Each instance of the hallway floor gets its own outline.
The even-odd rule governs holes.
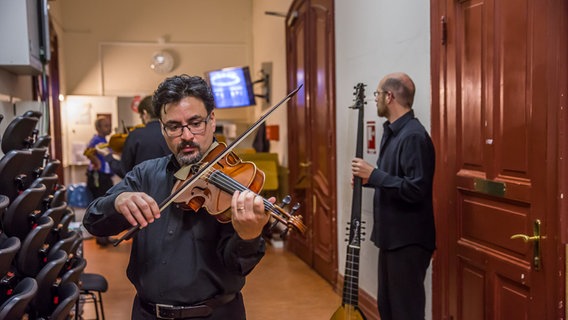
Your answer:
[[[247,318],[251,320],[260,320],[329,319],[333,313],[341,304],[341,298],[329,284],[297,257],[284,249],[268,246],[266,255],[261,262],[248,277],[243,293],[247,312]],[[130,241],[124,242],[117,247],[110,245],[106,247],[101,247],[96,244],[94,239],[86,239],[84,243],[84,255],[87,260],[86,272],[102,273],[109,281],[109,289],[103,296],[106,319],[115,320],[125,320],[130,319],[132,299],[135,293],[134,289],[126,277],[125,271],[127,266],[130,249]],[[94,318],[93,304],[87,304],[84,311],[84,319]]]

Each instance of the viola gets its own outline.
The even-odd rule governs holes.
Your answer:
[[[139,124],[127,130],[125,126],[125,133],[117,133],[110,136],[108,143],[101,143],[96,147],[103,148],[110,148],[113,152],[118,153],[122,153],[125,141],[129,133],[136,129],[145,127],[145,124]],[[95,156],[97,152],[95,148],[86,148],[83,154],[90,158]]]
[[[178,196],[175,202],[179,204],[184,208],[195,211],[202,207],[206,208],[209,214],[214,215],[219,222],[226,223],[231,221],[231,204],[232,194],[236,191],[241,191],[249,190],[257,194],[261,191],[264,184],[265,173],[257,168],[253,162],[242,161],[234,152],[230,152],[212,165],[193,185]],[[265,209],[276,221],[284,224],[288,228],[292,227],[304,234],[307,228],[302,221],[302,217],[293,215],[293,212],[299,207],[293,207],[290,214],[279,206],[274,204],[263,198]],[[220,143],[203,158],[200,164],[206,164],[226,149],[225,143]],[[180,182],[174,186],[174,191],[183,184]]]
[[[270,114],[290,99],[301,89],[302,85],[300,85],[267,111],[251,126],[242,134],[226,147],[219,148],[215,153],[208,153],[214,158],[207,162],[203,162],[199,165],[192,165],[192,174],[167,198],[163,202],[159,204],[160,211],[162,211],[178,198],[182,196],[188,199],[196,199],[185,203],[194,210],[199,208],[198,204],[204,205],[209,198],[209,194],[202,192],[200,197],[191,197],[191,192],[185,193],[188,190],[199,190],[192,187],[200,183],[199,179],[206,181],[220,190],[231,195],[234,191],[241,190],[243,191],[251,187],[253,192],[257,193],[262,186],[264,179],[264,172],[262,175],[260,186],[257,191],[252,189],[257,189],[259,179],[257,175],[256,171],[249,171],[249,175],[243,176],[254,177],[253,181],[258,181],[254,185],[253,183],[245,185],[239,182],[242,177],[239,170],[234,170],[228,174],[220,169],[227,167],[228,164],[244,163],[231,151],[234,147],[240,143],[264,122]],[[294,216],[290,213],[287,213],[280,207],[290,203],[290,196],[284,198],[281,206],[276,206],[263,198],[265,208],[275,219],[271,227],[280,222],[284,223],[287,227],[292,226],[301,232],[305,232],[307,228],[301,221],[301,216]],[[134,225],[112,244],[116,246],[124,240],[131,238],[135,233],[141,229],[141,225]],[[230,207],[230,200],[226,210],[218,210],[219,214],[218,220],[226,221],[230,221],[230,215],[226,212]],[[226,206],[213,206],[215,199],[219,200],[221,197],[212,197],[213,200],[208,202],[209,206],[207,210],[215,211],[214,207],[221,208]],[[295,204],[292,209],[292,213],[299,208],[299,204]],[[237,168],[247,168],[248,164],[243,167],[237,166]],[[234,179],[231,174],[235,176],[238,180]],[[202,185],[201,190],[206,190]]]
[[[138,128],[142,128],[146,126],[143,124],[139,124],[127,130],[124,130],[128,132],[112,134],[107,143],[99,147],[108,147],[114,151],[112,152],[118,153],[122,153],[125,141],[128,136],[128,134]]]

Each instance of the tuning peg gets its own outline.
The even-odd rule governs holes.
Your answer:
[[[291,200],[291,196],[289,195],[288,195],[283,198],[281,203],[280,206],[283,207],[289,204],[290,204]]]
[[[300,204],[299,202],[297,203],[291,208],[290,215],[294,215],[295,211],[296,211],[300,208]]]

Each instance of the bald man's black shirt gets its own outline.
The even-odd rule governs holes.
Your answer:
[[[371,239],[378,248],[390,250],[399,248],[409,245],[418,245],[428,250],[435,250],[435,231],[432,195],[435,160],[435,150],[430,136],[411,110],[392,123],[386,121],[383,125],[384,132],[381,143],[377,166],[373,171],[365,187],[375,188],[373,209],[374,223]]]

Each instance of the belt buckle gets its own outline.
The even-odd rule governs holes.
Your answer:
[[[171,318],[163,317],[161,314],[160,309],[163,308],[168,308],[172,309],[173,307],[173,305],[159,304],[155,304],[156,317],[159,319],[176,319],[172,317]]]

